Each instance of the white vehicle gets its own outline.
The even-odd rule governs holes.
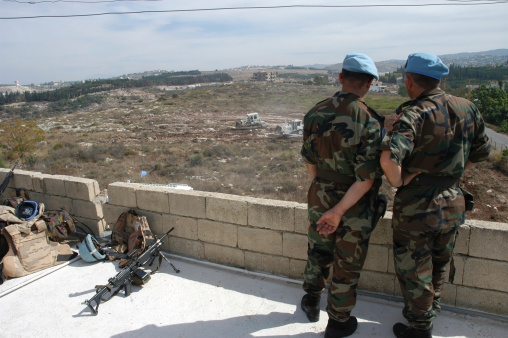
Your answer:
[[[274,133],[279,134],[296,136],[300,136],[303,135],[303,124],[302,120],[291,120],[284,125],[282,126],[277,126]]]
[[[244,130],[262,128],[267,126],[267,123],[261,120],[259,117],[258,113],[249,113],[251,114],[247,114],[247,119],[246,119],[236,122],[236,129]]]

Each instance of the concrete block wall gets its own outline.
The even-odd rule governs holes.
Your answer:
[[[153,232],[160,236],[174,226],[175,228],[164,245],[163,250],[180,255],[253,271],[259,271],[295,279],[301,279],[306,261],[307,241],[307,210],[305,204],[198,191],[187,191],[129,183],[118,182],[108,185],[109,204],[100,203],[98,199],[99,189],[97,181],[67,176],[59,176],[16,170],[9,189],[24,188],[29,190],[31,199],[45,204],[48,210],[62,207],[84,222],[98,234],[114,224],[121,212],[131,209],[146,217]],[[508,251],[505,244],[508,240],[508,224],[468,220],[460,229],[455,249],[453,262],[454,270],[453,278],[449,278],[444,288],[443,303],[452,306],[504,316],[508,316]],[[400,289],[394,273],[392,244],[391,213],[388,212],[372,234],[369,251],[358,289],[400,297]],[[9,171],[0,169],[0,180]]]
[[[44,210],[55,210],[64,209],[74,216],[77,220],[96,233],[101,233],[106,229],[101,202],[99,196],[100,193],[99,186],[96,180],[60,175],[49,175],[38,172],[27,171],[16,169],[3,195],[6,199],[15,195],[16,189],[25,189],[28,193],[30,199],[44,205]],[[8,169],[0,169],[0,182],[2,182],[10,170]]]

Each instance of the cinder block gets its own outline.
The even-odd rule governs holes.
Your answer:
[[[214,244],[205,243],[204,245],[205,259],[215,263],[222,264],[239,268],[245,268],[244,254],[243,250],[238,249]]]
[[[116,182],[108,185],[107,191],[108,195],[108,203],[110,204],[122,206],[126,208],[132,209],[137,207],[136,200],[136,190],[134,185],[132,184],[120,182]]]
[[[184,256],[203,260],[205,258],[204,251],[204,244],[200,242],[185,239],[178,237],[171,236],[167,242],[172,250],[169,252],[176,254]]]
[[[169,193],[169,207],[171,214],[175,215],[192,217],[197,218],[206,218],[206,199],[209,194],[205,194],[201,192],[193,191],[180,191],[172,189]]]
[[[308,209],[307,204],[299,204],[295,206],[295,228],[294,232],[307,235],[310,222],[309,223],[308,216]]]
[[[172,236],[180,237],[192,240],[198,240],[198,220],[193,218],[179,216],[169,215],[163,215],[163,226],[166,231],[173,227],[176,229],[171,232]]]
[[[31,198],[39,203],[44,203],[45,210],[56,210],[63,209],[67,211],[74,216],[81,216],[74,211],[73,199],[69,198],[60,196],[55,196],[39,194],[31,194]]]
[[[90,179],[73,177],[69,176],[65,176],[65,181],[64,181],[66,196],[73,199],[80,199],[84,200],[91,201],[98,196],[100,192],[97,180]]]
[[[206,218],[227,223],[243,225],[247,225],[247,216],[248,204],[247,199],[236,196],[223,194],[213,194],[212,196],[206,197]]]
[[[73,212],[81,217],[90,219],[99,220],[103,219],[103,212],[102,205],[93,203],[93,202],[81,200],[73,200]]]
[[[454,254],[457,254],[468,255],[469,251],[469,247],[471,231],[471,227],[467,225],[464,224],[459,227],[454,250]]]
[[[276,275],[288,277],[289,275],[289,259],[286,257],[269,255],[247,251],[245,253],[245,266],[247,270],[254,271],[260,271]]]
[[[392,212],[386,212],[385,216],[380,220],[371,235],[370,244],[388,245],[392,245],[393,241],[392,218]]]
[[[34,174],[41,174],[39,173],[15,169],[13,172],[13,176],[12,176],[10,181],[9,184],[13,183],[15,187],[19,189],[20,188],[25,189],[31,191],[33,191],[33,183],[32,179]]]
[[[126,211],[131,210],[129,208],[122,206],[107,204],[103,204],[102,207],[103,212],[104,220],[108,226],[108,228],[112,229],[114,225],[122,213]]]
[[[306,264],[306,260],[302,260],[290,259],[289,264],[289,278],[303,280],[303,277]]]
[[[307,259],[307,244],[308,242],[307,235],[296,234],[292,233],[283,233],[283,256],[290,257],[288,258],[293,258],[305,260]]]
[[[464,265],[464,270],[463,285],[479,288],[504,292],[508,292],[508,262],[497,261],[484,259],[470,258],[466,258]]]
[[[146,186],[138,184],[136,188],[136,203],[139,209],[162,213],[170,213],[169,195],[166,189],[160,188],[158,187]]]
[[[199,219],[198,222],[198,236],[199,240],[209,243],[218,244],[231,247],[237,247],[238,237],[238,226],[230,224],[207,220],[203,220]]]
[[[255,227],[294,232],[295,227],[295,208],[299,203],[262,199],[256,199],[254,203],[249,203],[248,212],[248,225]]]
[[[75,216],[74,218],[78,221],[77,222],[76,227],[80,229],[80,231],[83,230],[88,230],[88,229],[92,230],[94,234],[98,235],[102,235],[102,234],[106,229],[106,224],[104,220],[94,220]],[[86,226],[82,226],[83,223]]]
[[[506,250],[506,243],[508,243],[508,231],[505,223],[499,223],[480,221],[473,221],[471,228],[471,236],[469,250],[469,255],[476,257],[485,258],[503,261],[508,261],[508,250]]]
[[[384,293],[390,295],[394,294],[394,284],[396,277],[392,274],[362,270],[358,286],[359,289],[373,292],[377,292]]]
[[[363,269],[365,270],[381,272],[388,272],[389,256],[389,248],[386,246],[371,244],[369,246],[367,257]]]
[[[474,288],[463,286],[457,286],[456,306],[468,309],[473,309],[503,316],[508,316],[508,294],[503,292]]]
[[[50,195],[63,196],[67,196],[66,192],[65,183],[67,177],[60,175],[43,175],[43,181],[40,185],[40,189],[46,193]]]
[[[46,177],[50,175],[47,175],[39,173],[34,173],[34,175],[32,175],[32,183],[33,191],[35,192],[42,193],[46,193],[46,189],[44,181],[45,176]]]
[[[282,233],[271,230],[262,229],[254,228],[250,228],[238,227],[238,248],[258,252],[260,252],[277,255],[282,255]]]

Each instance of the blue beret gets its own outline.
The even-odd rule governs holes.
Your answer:
[[[426,53],[415,53],[410,55],[409,54],[405,67],[405,71],[409,72],[423,75],[440,80],[442,76],[448,75],[449,71],[448,67],[442,62],[440,58],[432,54]]]
[[[359,53],[351,53],[347,54],[343,62],[343,66],[342,68],[348,71],[360,73],[365,73],[373,76],[377,79],[379,79],[378,71],[372,59],[366,55]]]

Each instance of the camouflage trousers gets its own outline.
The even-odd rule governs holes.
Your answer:
[[[440,301],[447,268],[451,260],[456,239],[458,228],[454,227],[437,231],[406,231],[394,229],[393,233],[394,253],[394,263],[396,273],[404,299],[404,305],[403,314],[411,326],[418,329],[428,329],[432,327],[432,323],[436,316],[436,311],[440,311]]]

